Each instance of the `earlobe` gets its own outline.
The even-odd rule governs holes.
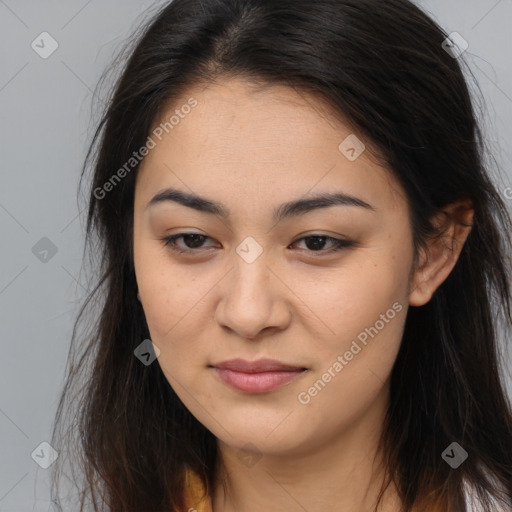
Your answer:
[[[474,214],[472,202],[467,198],[445,207],[435,218],[433,222],[438,231],[438,235],[428,240],[426,249],[421,250],[418,266],[414,273],[409,300],[410,306],[421,306],[429,302],[437,289],[445,280],[453,269],[459,257],[465,242],[471,230]]]

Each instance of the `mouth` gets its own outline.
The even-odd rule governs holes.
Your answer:
[[[289,383],[307,371],[307,368],[303,367],[266,359],[252,362],[240,359],[236,359],[212,365],[210,367],[221,381],[233,388],[239,391],[252,394],[265,393],[272,391]]]

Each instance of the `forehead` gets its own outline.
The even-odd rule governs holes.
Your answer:
[[[357,134],[318,97],[284,86],[260,86],[242,79],[231,79],[221,82],[189,88],[183,96],[172,101],[154,121],[150,135],[156,144],[141,163],[137,178],[138,195],[146,197],[168,186],[173,186],[208,197],[213,197],[226,204],[236,201],[278,203],[280,199],[298,198],[310,192],[340,191],[357,196],[379,208],[403,208],[405,199],[403,191],[389,170],[379,165],[366,148],[355,160],[347,158],[346,148],[359,140],[369,149],[370,143]],[[363,146],[355,147],[356,151],[360,151]]]

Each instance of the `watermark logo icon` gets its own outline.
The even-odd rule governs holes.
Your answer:
[[[32,49],[43,59],[46,59],[52,55],[57,49],[59,44],[48,32],[44,31],[34,39],[31,44]]]
[[[351,134],[343,140],[338,147],[339,151],[350,161],[354,161],[364,152],[366,148],[363,142],[354,134]]]
[[[468,453],[456,442],[452,442],[442,453],[442,458],[454,469],[458,468],[468,457]]]
[[[58,457],[58,453],[48,442],[44,441],[35,448],[31,454],[32,459],[38,464],[41,468],[46,469],[52,465]]]
[[[252,263],[262,254],[263,250],[262,246],[252,237],[246,237],[238,246],[235,251],[248,263]]]
[[[442,48],[453,58],[457,58],[461,56],[465,52],[469,46],[468,42],[457,32],[453,32],[442,42]]]
[[[142,343],[138,345],[134,351],[134,355],[146,366],[148,366],[159,357],[160,351],[158,347],[149,339],[145,339]]]
[[[57,248],[53,242],[47,237],[42,237],[32,248],[32,252],[42,263],[46,263],[51,260],[57,252]]]
[[[247,443],[238,451],[237,456],[242,463],[247,467],[253,467],[262,457],[261,453],[253,443]]]

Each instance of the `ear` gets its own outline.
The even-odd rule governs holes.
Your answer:
[[[414,272],[410,289],[409,302],[410,306],[421,306],[429,302],[436,289],[444,282],[454,267],[460,255],[463,246],[471,230],[474,214],[473,203],[468,199],[463,199],[449,205],[433,219],[433,224],[442,231],[439,236],[428,240],[427,250],[421,249],[418,266]]]

